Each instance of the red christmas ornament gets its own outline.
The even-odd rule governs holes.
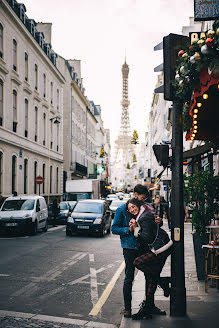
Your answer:
[[[189,50],[193,50],[193,46],[191,46],[190,45]]]
[[[178,53],[179,58],[180,57],[184,54],[184,50],[180,50]]]
[[[207,38],[205,42],[207,46],[210,46],[208,47],[212,46],[213,40],[212,38]]]

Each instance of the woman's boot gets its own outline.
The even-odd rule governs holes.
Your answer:
[[[169,285],[171,281],[171,278],[169,277],[160,277],[159,280],[158,285],[159,283],[159,286],[163,289],[164,293],[164,296],[167,297],[170,295],[170,289]]]
[[[140,309],[137,313],[132,315],[132,319],[135,320],[148,319],[152,318],[152,313],[153,303],[151,295],[148,295],[147,298],[147,300],[142,302],[141,305]]]

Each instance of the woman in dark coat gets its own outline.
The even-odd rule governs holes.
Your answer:
[[[169,296],[170,291],[169,284],[169,278],[167,277],[160,278],[160,274],[166,261],[166,260],[170,253],[170,249],[172,244],[167,233],[157,225],[154,219],[154,211],[146,204],[141,206],[137,200],[133,198],[128,201],[126,206],[128,212],[132,217],[130,224],[134,229],[134,235],[138,238],[140,245],[140,256],[135,259],[133,263],[139,270],[143,271],[146,275],[147,286],[146,289],[146,300],[144,308],[142,310],[144,316],[139,318],[139,314],[136,318],[137,314],[132,316],[133,319],[152,318],[152,302],[158,283],[164,291],[164,296]]]

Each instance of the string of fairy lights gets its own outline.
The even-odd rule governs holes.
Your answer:
[[[203,104],[199,100],[196,105],[194,109],[193,110],[193,118],[192,131],[190,135],[191,136],[189,140],[192,143],[195,138],[198,131],[198,116],[199,112],[201,109]],[[203,101],[207,100],[209,96],[208,93],[205,93],[202,95]],[[219,91],[219,83],[217,87]]]

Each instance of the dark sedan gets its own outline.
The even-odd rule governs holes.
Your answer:
[[[66,226],[66,235],[71,235],[74,233],[80,233],[84,232],[89,233],[93,233],[99,236],[103,236],[107,233],[111,233],[111,223],[112,219],[110,210],[107,202],[103,200],[95,200],[80,200],[75,207],[71,215],[71,218],[68,218]]]

